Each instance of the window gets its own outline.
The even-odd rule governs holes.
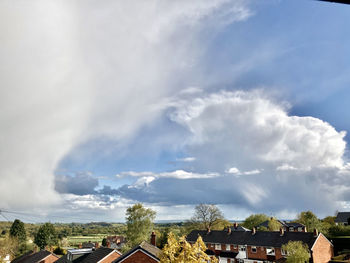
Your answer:
[[[237,249],[237,245],[234,244],[233,247],[235,249]]]
[[[287,254],[285,250],[283,249],[281,249],[281,255],[283,255],[283,256]]]
[[[221,250],[221,245],[219,244],[215,244],[215,250]]]
[[[289,231],[292,232],[294,231],[294,227],[289,227]]]
[[[258,252],[257,251],[257,247],[256,246],[252,246],[251,248],[251,252],[254,253]]]
[[[273,247],[270,247],[266,249],[267,256],[268,255],[275,255],[275,251]]]
[[[229,251],[230,251],[230,244],[226,244],[226,250]]]
[[[246,251],[246,247],[244,246],[239,246],[239,250],[242,251]]]
[[[300,232],[304,231],[302,229],[302,227],[298,227],[298,231]]]

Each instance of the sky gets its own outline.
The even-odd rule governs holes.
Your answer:
[[[284,219],[294,219],[300,211],[310,210],[322,217],[350,209],[350,163],[349,158],[350,102],[350,30],[348,24],[350,6],[310,0],[242,0],[114,1],[78,0],[72,1],[42,0],[0,0],[0,208],[9,219],[19,218],[28,222],[59,221],[63,222],[124,221],[126,208],[139,202],[157,211],[157,220],[185,220],[190,218],[196,205],[200,203],[216,204],[229,220],[241,220],[253,213],[264,213]]]

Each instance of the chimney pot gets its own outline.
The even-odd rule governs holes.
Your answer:
[[[234,224],[234,228],[237,229],[238,225],[236,221]]]
[[[211,231],[210,227],[207,227],[207,233],[208,235]]]
[[[256,233],[256,228],[254,226],[252,230],[252,235],[255,235]]]
[[[231,231],[231,227],[228,227],[228,235],[230,235],[232,230]]]
[[[156,236],[154,230],[151,235],[151,244],[154,246],[156,246]]]
[[[313,232],[315,238],[316,237],[318,236],[318,230],[315,228]]]
[[[284,234],[284,230],[281,226],[280,231],[280,236],[283,236]]]

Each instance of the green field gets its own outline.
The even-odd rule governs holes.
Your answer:
[[[89,242],[97,242],[101,243],[103,238],[107,236],[107,234],[96,234],[98,235],[80,236],[68,236],[67,238],[69,245],[74,246],[76,246],[82,243]]]

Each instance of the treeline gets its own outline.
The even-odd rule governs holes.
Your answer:
[[[200,204],[196,206],[190,219],[184,222],[172,223],[163,223],[159,224],[153,223],[157,213],[150,209],[145,208],[142,204],[137,204],[128,208],[126,212],[126,223],[107,223],[103,222],[79,223],[62,223],[26,224],[17,219],[13,222],[0,222],[0,254],[9,253],[15,255],[20,255],[36,246],[39,248],[53,247],[57,249],[57,254],[61,252],[60,247],[71,245],[67,241],[67,237],[77,236],[112,235],[121,235],[125,236],[127,240],[127,245],[123,248],[125,250],[144,240],[149,240],[151,231],[155,231],[157,238],[157,246],[162,248],[167,244],[170,233],[177,239],[181,238],[189,234],[193,229],[205,230],[209,229],[214,230],[222,230],[233,225],[233,222],[228,221],[224,216],[222,212],[216,205],[208,204]],[[350,236],[350,226],[339,226],[334,223],[335,217],[331,216],[320,219],[311,211],[304,211],[299,214],[293,222],[301,223],[306,226],[307,231],[312,232],[315,228],[328,237]],[[255,228],[259,231],[278,231],[282,226],[278,219],[264,214],[253,214],[246,218],[240,225],[249,229]],[[260,224],[267,221],[263,226]],[[137,222],[141,219],[145,221]]]

